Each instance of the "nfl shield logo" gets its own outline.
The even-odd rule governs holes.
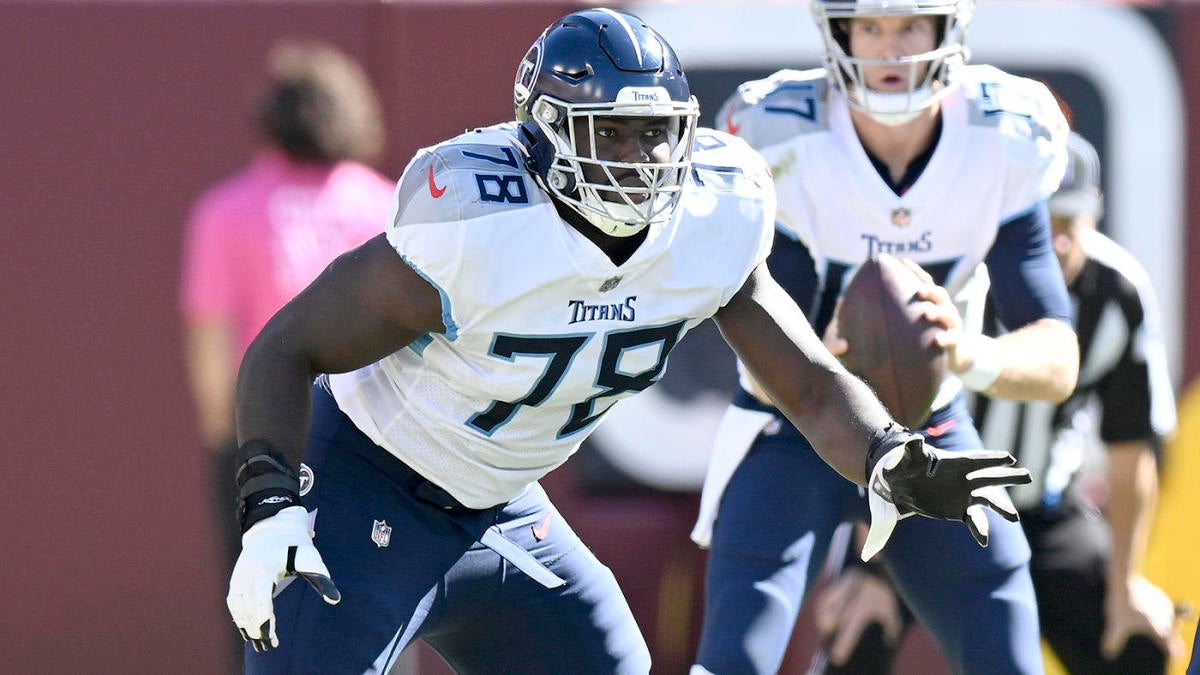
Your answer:
[[[898,227],[907,227],[911,222],[911,213],[909,209],[901,207],[894,209],[891,213],[891,220],[893,224]]]
[[[617,287],[622,279],[621,275],[605,280],[599,288],[599,292],[604,293],[612,290]]]
[[[375,520],[374,523],[371,538],[374,543],[380,548],[389,546],[393,527],[387,526],[386,521]]]

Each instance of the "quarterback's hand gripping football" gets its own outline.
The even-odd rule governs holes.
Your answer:
[[[242,536],[242,550],[232,573],[227,603],[231,615],[243,638],[252,644],[256,651],[264,651],[278,646],[273,608],[273,595],[276,584],[289,576],[297,576],[305,580],[331,605],[339,603],[341,596],[312,540],[307,512],[301,505],[284,509],[250,527]]]
[[[981,547],[988,544],[988,523],[985,509],[991,509],[1007,520],[1017,522],[1018,514],[1004,486],[1026,484],[1032,480],[1027,469],[1015,466],[1015,458],[1007,452],[980,450],[952,452],[927,446],[920,435],[891,431],[885,438],[901,443],[887,443],[876,453],[869,453],[868,495],[871,518],[870,527],[862,553],[862,560],[868,560],[881,550],[900,519],[915,514],[937,519],[963,521]]]

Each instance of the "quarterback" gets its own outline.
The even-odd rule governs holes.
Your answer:
[[[931,285],[919,295],[928,305],[924,316],[943,327],[938,337],[951,371],[921,432],[927,441],[947,450],[983,447],[961,398],[962,386],[1003,398],[1062,401],[1077,381],[1078,356],[1067,294],[1051,244],[1046,200],[1065,173],[1067,124],[1054,98],[1044,85],[983,65],[966,65],[965,33],[974,6],[970,0],[814,0],[811,10],[825,43],[825,68],[807,71],[786,70],[742,85],[717,114],[717,125],[748,141],[772,166],[778,201],[776,245],[767,265],[799,305],[836,355],[856,347],[837,333],[836,301],[857,267],[876,252],[907,258],[920,266]],[[822,462],[807,429],[790,424],[754,380],[758,369],[745,363],[742,387],[719,428],[693,539],[710,548],[704,623],[696,671],[771,673],[779,668],[798,612],[825,558],[838,523],[866,517],[868,501]],[[1000,522],[992,513],[991,541],[986,550],[975,546],[964,530],[919,518],[900,525],[882,557],[905,599],[936,638],[955,673],[1040,672],[1037,612],[1028,568],[1029,548],[1019,524]],[[979,334],[965,301],[987,287],[988,278],[998,311],[1011,332],[993,340]],[[881,548],[868,535],[864,558]]]
[[[697,106],[673,50],[636,17],[603,8],[571,14],[550,26],[521,60],[514,88],[516,122],[479,129],[416,153],[397,185],[395,210],[385,234],[344,255],[272,319],[251,346],[240,370],[237,401],[243,540],[226,601],[246,641],[246,672],[387,672],[403,649],[424,639],[459,673],[646,673],[650,654],[613,576],[580,541],[548,499],[537,480],[567,460],[615,402],[655,384],[679,338],[709,316],[793,421],[843,476],[863,485],[870,475],[881,512],[875,531],[885,540],[898,517],[910,513],[986,525],[986,510],[1008,511],[1000,487],[1028,480],[1006,452],[943,452],[896,425],[864,384],[842,369],[763,265],[771,244],[775,197],[767,166],[744,142],[724,133],[696,128]]]

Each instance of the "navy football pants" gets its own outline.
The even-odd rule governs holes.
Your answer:
[[[697,663],[717,674],[775,673],[780,666],[800,608],[821,571],[835,529],[843,520],[868,520],[865,496],[821,459],[794,427],[784,421],[776,432],[772,424],[757,439],[728,484],[715,522],[707,572],[704,625]],[[1019,524],[1009,523],[989,511],[990,543],[987,549],[979,547],[963,524],[913,516],[900,522],[881,555],[906,602],[933,635],[955,673],[990,674],[1041,673],[1037,608],[1028,567],[1030,549]],[[946,450],[980,448],[981,442],[960,399],[932,416],[929,425],[942,433],[926,439]]]
[[[579,540],[536,483],[511,502],[483,510],[446,510],[447,496],[368,439],[337,408],[329,392],[318,386],[314,390],[313,426],[304,461],[315,477],[303,500],[308,511],[316,511],[314,541],[342,594],[340,605],[328,606],[306,583],[292,579],[274,599],[280,648],[260,654],[246,648],[246,673],[385,673],[405,647],[423,638],[459,673],[647,673],[650,654],[614,577]]]

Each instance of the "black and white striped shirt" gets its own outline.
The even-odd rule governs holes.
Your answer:
[[[1146,272],[1132,255],[1098,232],[1086,229],[1080,239],[1088,260],[1069,289],[1080,350],[1080,371],[1076,391],[1061,405],[1043,401],[1020,402],[976,396],[973,413],[986,448],[1008,450],[1034,475],[1032,484],[1009,489],[1020,511],[1057,507],[1065,495],[1068,486],[1082,465],[1086,449],[1096,438],[1105,443],[1145,440],[1157,451],[1163,438],[1174,430],[1176,406],[1168,373],[1157,303]],[[985,315],[985,332],[996,335],[997,327],[990,305]]]

